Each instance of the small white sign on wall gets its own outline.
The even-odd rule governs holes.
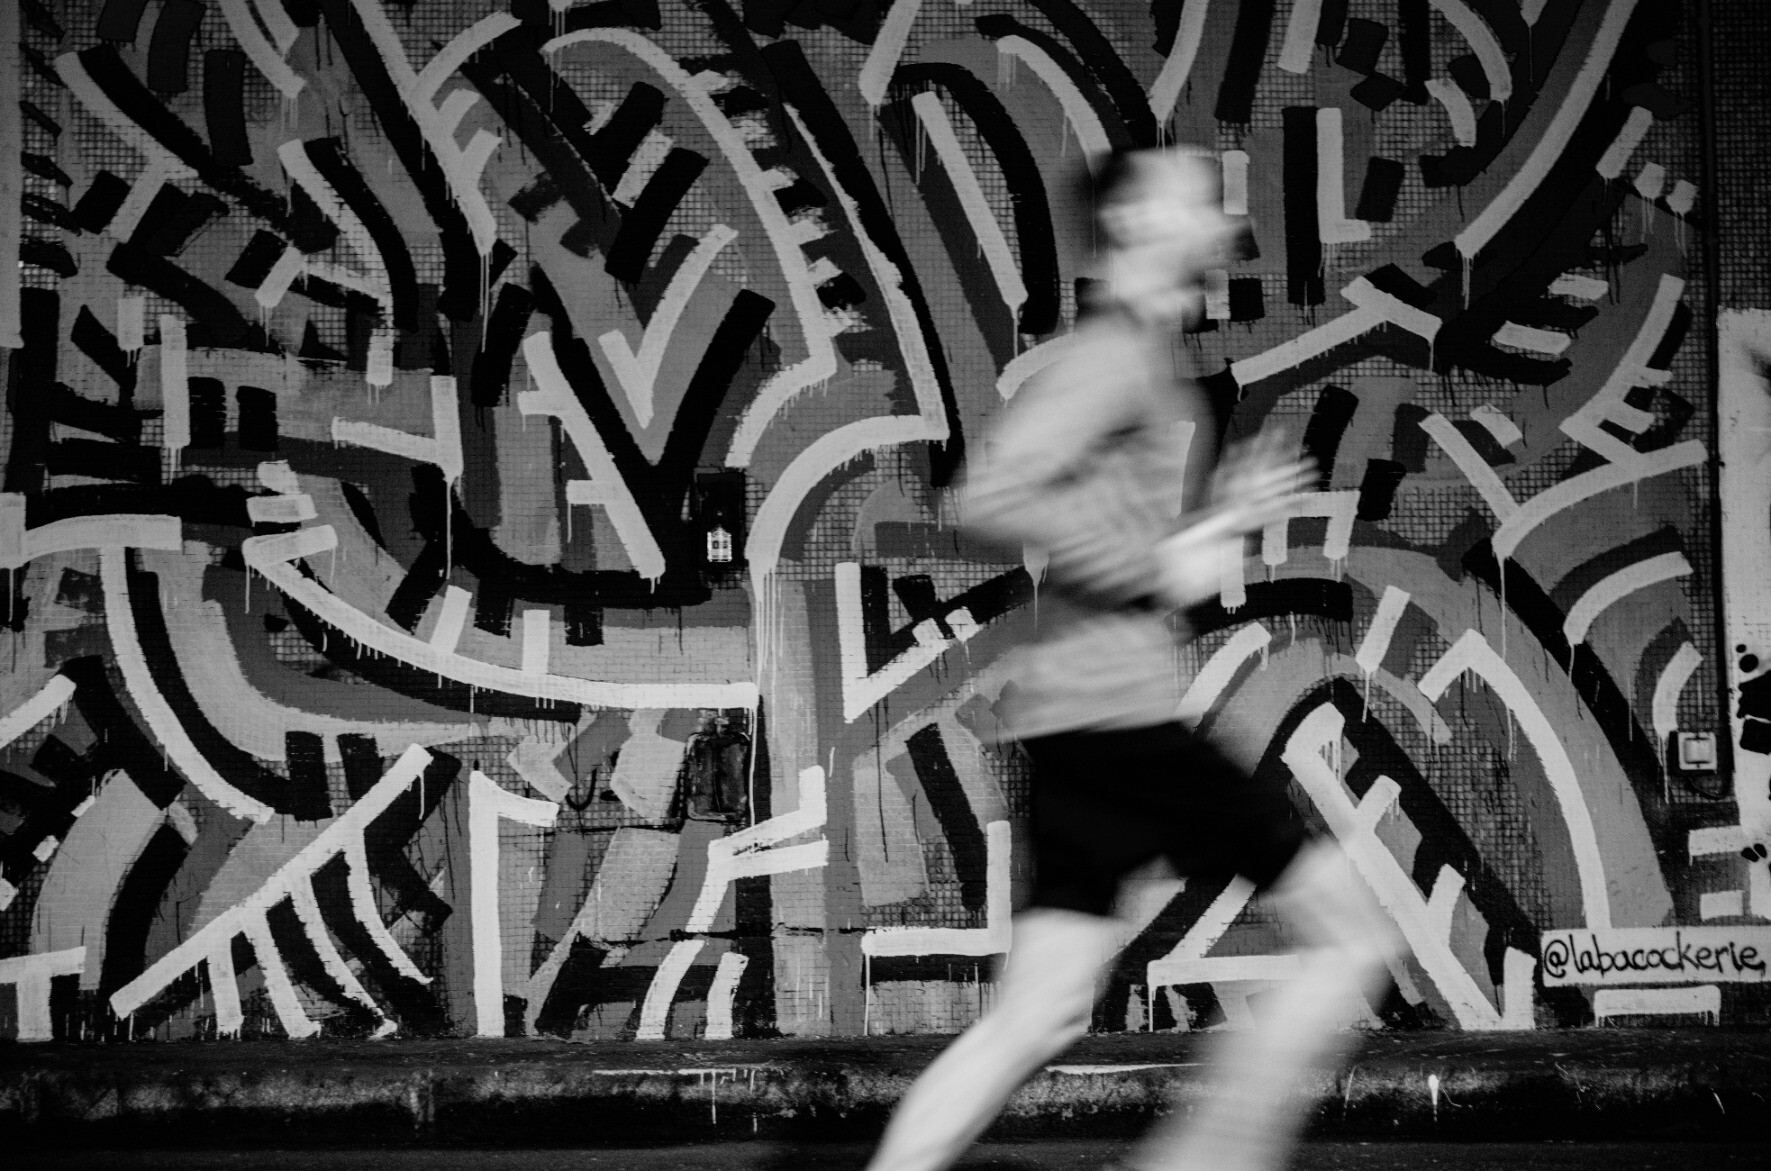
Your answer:
[[[1561,929],[1542,934],[1541,967],[1545,986],[1716,983],[1771,983],[1771,926]]]

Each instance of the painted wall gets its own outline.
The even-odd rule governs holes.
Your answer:
[[[1001,658],[1037,614],[1037,570],[972,544],[951,525],[951,482],[1001,404],[1065,343],[1081,264],[1072,173],[1086,152],[1171,137],[1220,150],[1230,208],[1252,219],[1250,247],[1211,284],[1207,319],[1181,340],[1235,434],[1289,415],[1327,473],[1298,516],[1261,534],[1177,659],[1190,719],[1243,731],[1260,768],[1288,772],[1302,814],[1338,837],[1413,949],[1371,1022],[1513,1029],[1615,1018],[1763,1020],[1771,942],[1768,509],[1767,306],[1712,304],[1719,254],[1702,246],[1702,106],[1691,21],[1678,5],[1620,0],[1023,0],[790,3],[771,0],[21,0],[0,19],[0,171],[0,344],[5,373],[0,724],[0,1033],[26,1039],[460,1033],[639,1038],[951,1030],[979,1012],[1025,881],[1025,763],[996,730]],[[1105,1030],[1237,1025],[1291,969],[1290,942],[1240,885],[1150,879],[1131,888],[1130,941],[1096,1021]]]

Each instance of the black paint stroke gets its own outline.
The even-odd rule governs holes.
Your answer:
[[[1427,0],[1397,0],[1398,47],[1403,67],[1404,96],[1410,103],[1423,104],[1429,99],[1425,84],[1432,76],[1432,44],[1431,11]]]
[[[154,683],[198,753],[224,778],[242,793],[281,813],[300,816],[314,805],[310,794],[294,792],[287,780],[261,765],[253,756],[231,742],[213,725],[189,688],[175,653],[162,608],[158,575],[138,568],[136,554],[128,555],[126,574],[129,600],[143,654]]]
[[[947,484],[956,472],[964,453],[963,427],[940,334],[915,269],[891,215],[844,120],[796,42],[782,41],[760,50],[784,100],[793,105],[840,186],[856,206],[857,225],[899,273],[901,290],[913,309],[942,399],[949,436],[945,441],[931,444],[932,480],[938,486]]]
[[[708,159],[696,152],[673,146],[622,219],[621,225],[606,255],[605,271],[619,280],[630,283],[639,279],[665,225],[706,167]]]
[[[988,886],[988,858],[985,834],[953,766],[938,726],[931,723],[910,735],[906,742],[906,750],[953,858],[954,869],[960,888],[961,904],[967,911],[978,912],[986,906]]]
[[[1275,10],[1275,0],[1244,0],[1239,6],[1237,18],[1214,111],[1214,117],[1221,122],[1243,125],[1252,122],[1254,102],[1266,56]]]
[[[1316,109],[1312,107],[1288,107],[1283,110],[1283,192],[1288,298],[1293,304],[1304,306],[1321,305],[1325,300],[1323,258],[1317,204],[1317,150]]]
[[[289,814],[299,821],[316,821],[331,817],[333,813],[329,796],[323,741],[319,734],[302,731],[287,731],[285,735],[285,758],[288,771]]]
[[[1325,486],[1332,481],[1336,455],[1341,440],[1359,405],[1359,396],[1344,388],[1328,384],[1322,390],[1303,435],[1302,444],[1304,452],[1315,459],[1320,483]]]
[[[361,221],[374,243],[388,276],[393,305],[393,324],[398,330],[409,331],[418,328],[418,284],[414,264],[398,226],[350,158],[345,143],[335,136],[305,143],[307,156],[345,204]]]
[[[1388,223],[1392,220],[1396,203],[1406,172],[1405,165],[1398,161],[1373,155],[1368,161],[1365,175],[1355,209],[1355,218],[1370,222]]]
[[[140,20],[147,5],[147,0],[106,0],[95,25],[95,35],[102,40],[131,43],[135,41]]]
[[[238,49],[213,49],[205,52],[203,70],[203,103],[205,124],[211,151],[217,162],[228,166],[249,167],[253,158],[245,117],[245,80],[247,61],[245,54]]]
[[[418,127],[350,0],[318,0],[318,5],[332,31],[334,43],[354,77],[402,168],[420,195],[424,208],[438,231],[444,266],[440,307],[452,320],[467,321],[478,314],[483,290],[481,260],[469,226]]]
[[[185,861],[189,849],[182,836],[169,825],[162,825],[155,831],[118,886],[107,921],[104,954],[99,977],[98,993],[105,998],[146,971],[148,935],[156,922],[160,905]]]
[[[46,404],[37,393],[37,388],[55,384],[59,366],[60,338],[60,297],[52,290],[26,288],[19,291],[19,310],[22,347],[13,352],[7,366],[7,409],[11,424],[10,448],[4,471],[5,492],[34,492],[43,486],[44,468],[48,460],[51,419]]]
[[[1070,0],[1028,0],[1076,50],[1078,57],[1094,76],[1113,105],[1133,144],[1141,147],[1158,145],[1159,130],[1146,93],[1126,64],[1120,52],[1082,9]]]
[[[475,356],[470,379],[471,401],[475,407],[490,407],[502,401],[508,386],[513,359],[520,345],[533,309],[533,298],[526,287],[507,282],[500,289],[480,348]]]
[[[1129,149],[1144,143],[1136,140],[1118,108],[1083,62],[1052,35],[1031,27],[1004,13],[977,18],[974,23],[981,35],[992,41],[1011,35],[1020,37],[1036,46],[1058,66],[1097,115],[1111,147],[1115,149]],[[1153,142],[1155,130],[1146,97],[1143,102],[1143,112]]]
[[[107,266],[110,273],[127,283],[140,286],[177,304],[194,320],[188,341],[195,347],[238,348],[265,351],[273,348],[259,325],[246,319],[227,296],[169,260],[128,242],[116,245],[111,252]]]
[[[1232,611],[1226,610],[1217,598],[1191,608],[1187,615],[1190,624],[1197,633],[1203,634],[1263,619],[1308,615],[1332,622],[1351,623],[1353,614],[1352,591],[1348,583],[1316,578],[1285,578],[1274,581],[1249,583],[1245,588],[1246,601]]]
[[[199,0],[164,0],[148,46],[146,78],[149,88],[161,93],[176,94],[185,92],[188,87],[188,59],[191,45],[207,11],[207,5]]]
[[[1345,37],[1335,56],[1336,63],[1354,72],[1369,75],[1377,70],[1381,54],[1388,38],[1388,28],[1381,23],[1363,18],[1352,18],[1347,22]]]

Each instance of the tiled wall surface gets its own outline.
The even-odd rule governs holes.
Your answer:
[[[1206,317],[1176,341],[1235,435],[1289,417],[1326,472],[1304,515],[1261,534],[1174,662],[1193,717],[1239,734],[1291,787],[1301,815],[1339,837],[1411,948],[1366,1024],[1500,1029],[1624,1020],[1764,1020],[1771,944],[1771,410],[1761,100],[1771,25],[1753,6],[1613,0],[598,0],[23,0],[0,8],[0,157],[0,251],[0,587],[0,1034],[21,1039],[456,1034],[639,1038],[956,1030],[979,1013],[1026,883],[1026,763],[997,727],[1004,653],[1037,621],[1039,582],[955,529],[951,487],[1002,405],[1068,334],[1085,265],[1074,173],[1091,152],[1175,140],[1215,150],[1254,246],[1210,283]],[[1150,916],[1117,965],[1095,1023],[1102,1030],[1233,1027],[1251,1018],[1293,944],[1239,883],[1140,885]]]

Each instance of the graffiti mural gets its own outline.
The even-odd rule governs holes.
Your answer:
[[[0,682],[0,1031],[19,1039],[452,1034],[654,1039],[955,1029],[985,1005],[1025,874],[1025,765],[996,724],[1001,654],[1038,615],[1040,564],[977,545],[956,527],[951,489],[995,411],[1066,343],[1087,261],[1076,169],[1098,151],[1181,140],[1219,153],[1226,207],[1251,227],[1183,338],[1231,436],[1289,417],[1322,467],[1321,487],[1258,537],[1194,621],[1209,634],[1176,656],[1188,720],[1246,731],[1260,768],[1289,776],[1300,813],[1338,837],[1412,949],[1368,1023],[1508,1029],[1626,1016],[1762,1017],[1763,983],[1701,978],[1620,989],[1541,970],[1549,931],[1606,941],[1679,926],[1752,939],[1771,911],[1763,627],[1724,618],[1717,533],[1764,547],[1763,506],[1718,529],[1695,117],[1679,6],[1622,0],[852,0],[25,0],[0,12],[0,204],[0,344],[6,380],[0,525],[7,665]],[[1128,890],[1128,945],[1095,1022],[1103,1030],[1236,1027],[1294,967],[1288,941],[1243,885],[1150,878]],[[1738,409],[1763,414],[1764,322],[1740,317],[1723,333]]]

